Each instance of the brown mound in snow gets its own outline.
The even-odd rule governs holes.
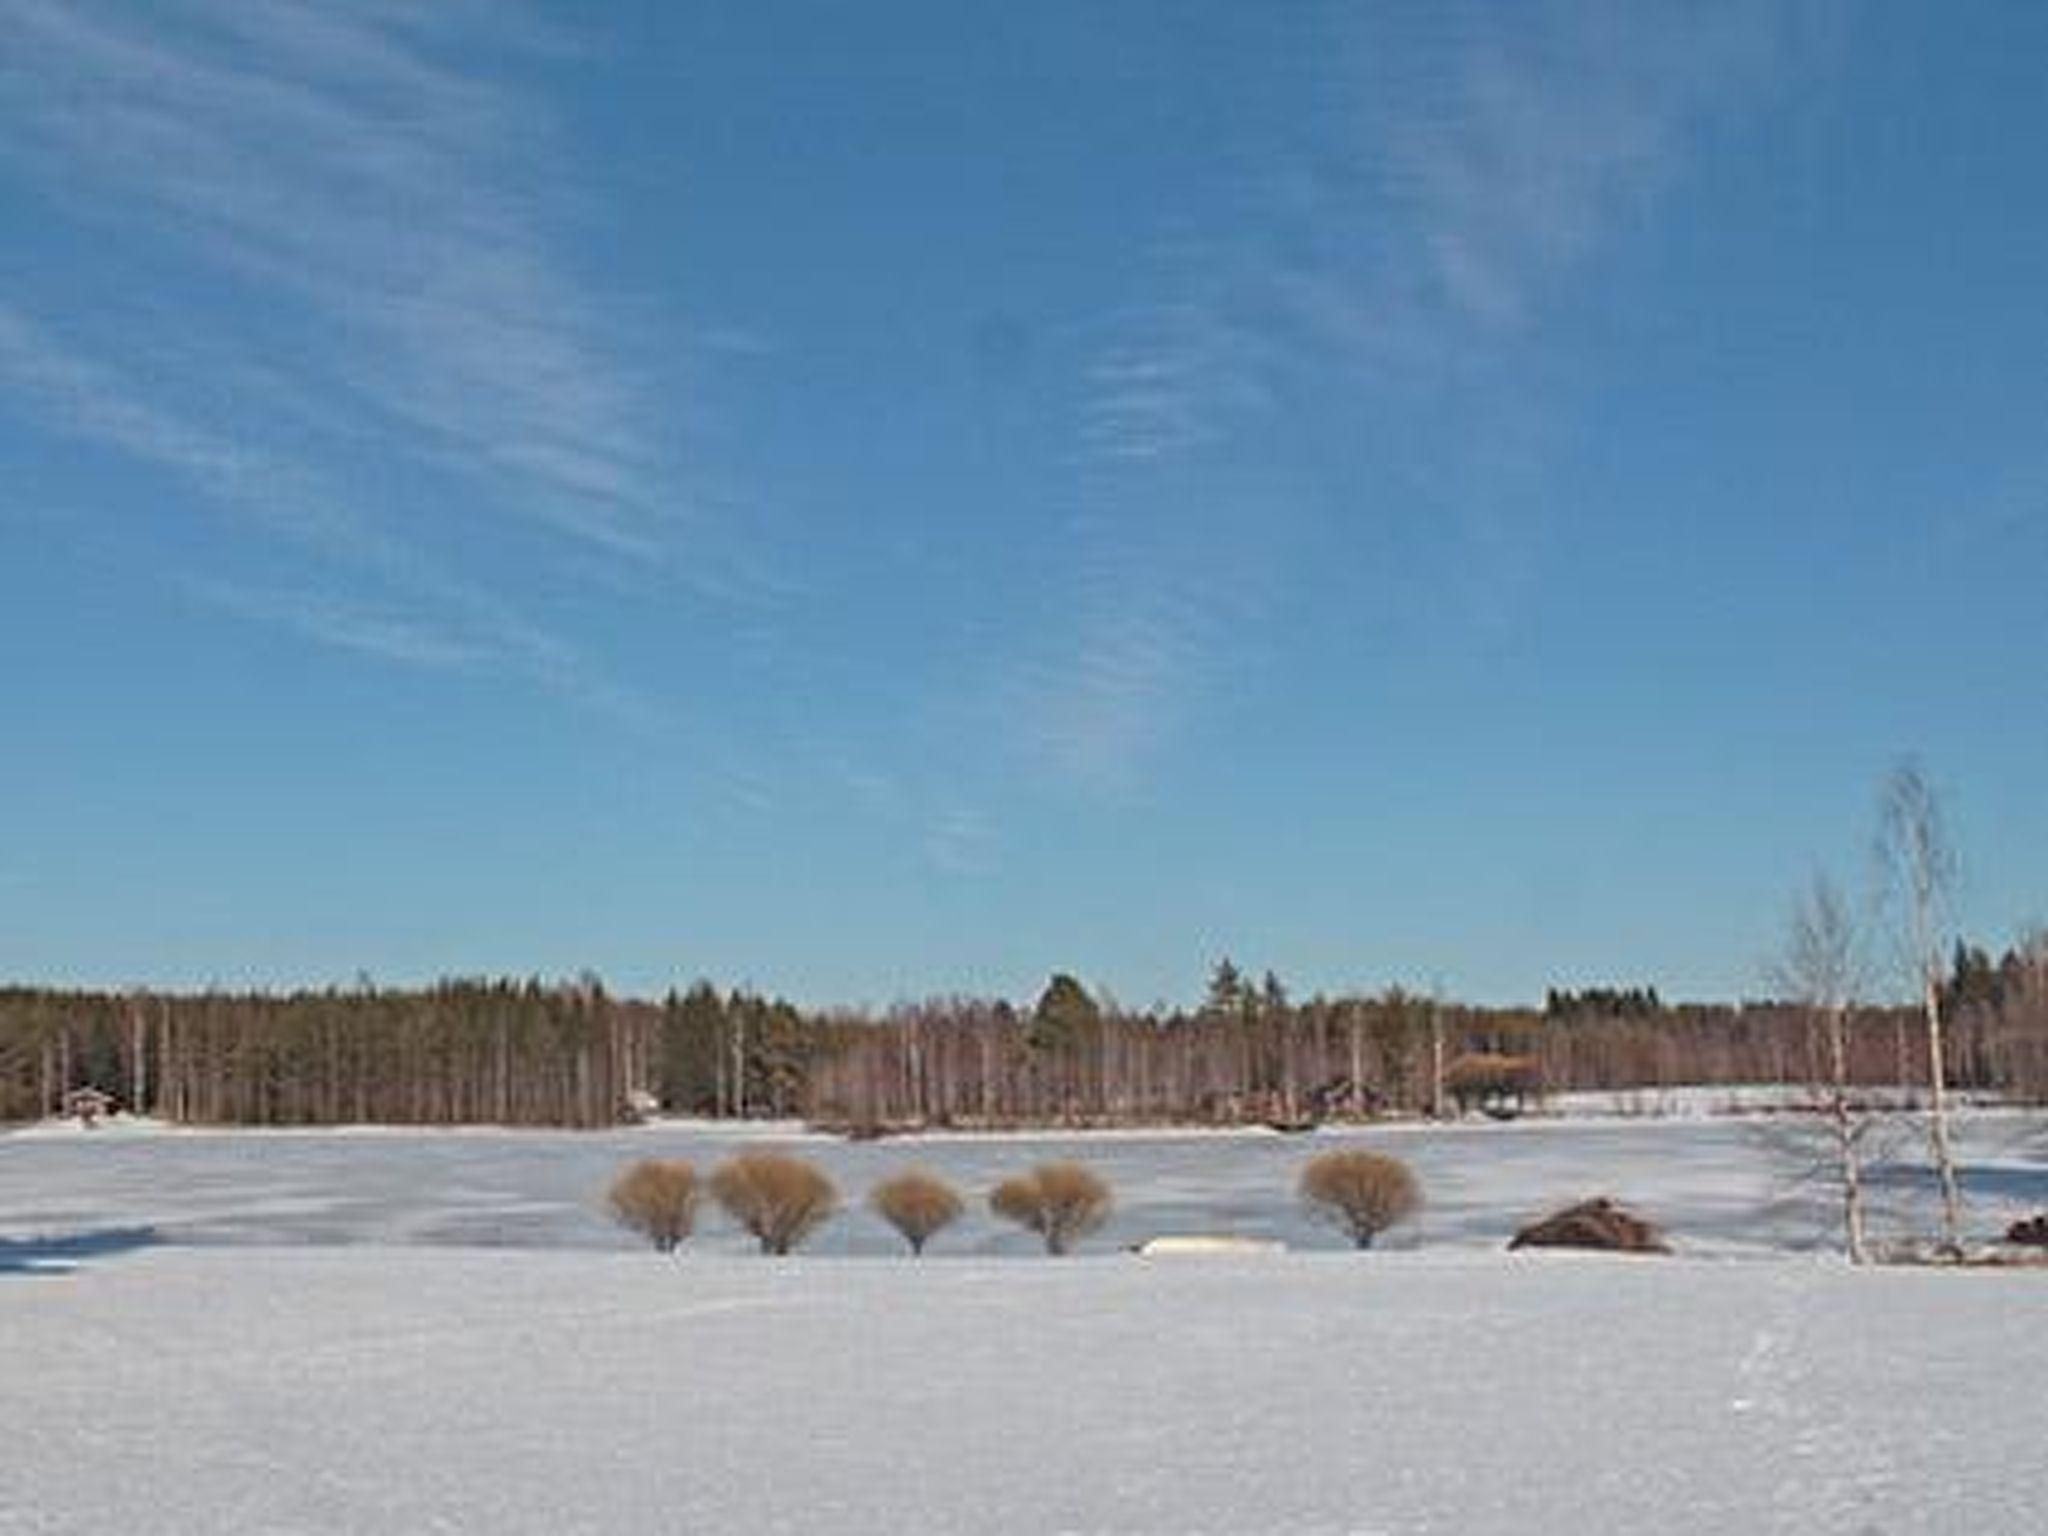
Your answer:
[[[1511,1250],[1529,1247],[1567,1247],[1637,1253],[1667,1253],[1671,1251],[1657,1227],[1605,1198],[1594,1198],[1558,1211],[1521,1229],[1508,1245]]]
[[[2048,1248],[2048,1213],[2042,1213],[2029,1218],[2016,1221],[2007,1229],[2006,1240],[2011,1243]]]

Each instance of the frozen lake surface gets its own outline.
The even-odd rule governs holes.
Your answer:
[[[1081,1155],[1117,1184],[1121,1213],[1081,1258],[1023,1261],[1031,1244],[977,1214],[913,1263],[865,1213],[849,1212],[802,1257],[760,1260],[718,1222],[679,1260],[633,1249],[597,1212],[597,1194],[620,1161],[653,1152],[712,1161],[739,1141],[691,1128],[582,1135],[482,1132],[92,1134],[0,1140],[0,1532],[641,1532],[1021,1533],[1699,1531],[2034,1533],[2048,1504],[2048,1272],[1853,1270],[1823,1255],[1823,1195],[1792,1178],[1799,1154],[1753,1124],[1704,1121],[1381,1130],[1357,1137],[1203,1136],[804,1144],[853,1195],[906,1160],[935,1166],[972,1191],[1049,1154]],[[1433,1202],[1426,1219],[1387,1251],[1355,1256],[1301,1217],[1290,1190],[1307,1155],[1354,1139],[1408,1156]],[[1669,1224],[1683,1256],[1667,1260],[1499,1251],[1516,1221],[1593,1191],[1622,1196]],[[1965,1135],[1977,1227],[2048,1199],[2039,1119],[1982,1115]],[[1299,1251],[1271,1257],[1141,1260],[1117,1249],[1146,1235],[1198,1231],[1281,1237]],[[1888,1202],[1918,1202],[1921,1179],[1887,1178]]]
[[[1308,1220],[1293,1194],[1300,1165],[1330,1146],[1363,1145],[1395,1153],[1415,1166],[1428,1202],[1421,1220],[1385,1239],[1394,1247],[1498,1247],[1523,1222],[1564,1201],[1605,1193],[1644,1209],[1686,1250],[1732,1257],[1833,1245],[1832,1196],[1806,1175],[1820,1148],[1811,1124],[1784,1116],[1749,1119],[1543,1121],[1393,1126],[1352,1133],[1120,1133],[1074,1136],[918,1137],[853,1145],[788,1129],[714,1130],[695,1125],[584,1133],[482,1130],[188,1131],[0,1135],[0,1239],[142,1227],[167,1244],[349,1244],[620,1248],[630,1243],[603,1215],[602,1192],[620,1165],[639,1156],[689,1157],[703,1171],[740,1146],[783,1145],[818,1160],[839,1184],[850,1206],[806,1248],[813,1255],[893,1253],[895,1236],[858,1204],[868,1186],[911,1162],[938,1170],[969,1193],[969,1216],[935,1241],[935,1252],[986,1255],[1035,1254],[1036,1241],[992,1219],[980,1197],[1001,1177],[1050,1157],[1075,1157],[1095,1167],[1116,1189],[1118,1213],[1091,1247],[1120,1248],[1166,1232],[1228,1232],[1312,1249],[1342,1246],[1334,1234]],[[1993,1112],[1965,1118],[1960,1139],[1979,1234],[1993,1237],[2013,1216],[2048,1205],[2048,1116]],[[1899,1167],[1878,1179],[1878,1200],[1894,1229],[1932,1224],[1918,1142],[1898,1139]],[[748,1244],[707,1209],[698,1249],[739,1252]]]

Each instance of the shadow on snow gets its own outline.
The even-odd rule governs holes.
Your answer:
[[[155,1244],[160,1240],[154,1226],[109,1227],[67,1235],[18,1239],[0,1238],[0,1276],[15,1274],[69,1274],[82,1263],[122,1254]]]

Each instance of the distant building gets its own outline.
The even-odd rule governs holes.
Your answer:
[[[116,1108],[116,1101],[113,1096],[94,1087],[87,1086],[69,1090],[63,1097],[63,1115],[78,1120],[83,1127],[92,1127],[101,1119],[112,1114]]]

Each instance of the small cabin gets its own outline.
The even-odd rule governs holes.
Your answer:
[[[113,1096],[95,1087],[86,1086],[67,1090],[62,1102],[63,1117],[77,1120],[82,1127],[91,1128],[104,1118],[112,1115],[117,1107]]]
[[[1476,1051],[1452,1060],[1444,1075],[1444,1086],[1463,1115],[1475,1107],[1493,1119],[1514,1119],[1523,1112],[1530,1097],[1540,1089],[1540,1072],[1534,1058]]]

